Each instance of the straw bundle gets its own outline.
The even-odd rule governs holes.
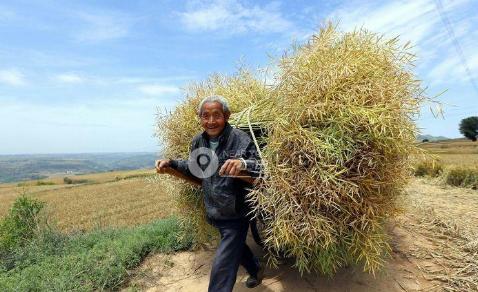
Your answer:
[[[163,119],[160,130],[172,154],[186,154],[187,148],[183,141],[189,141],[199,127],[186,133],[193,123],[193,113],[200,98],[211,93],[225,95],[233,105],[233,112],[241,112],[233,116],[232,124],[258,124],[267,131],[266,146],[261,151],[265,172],[263,179],[249,194],[256,215],[265,221],[265,244],[271,255],[279,253],[295,257],[295,264],[301,272],[313,269],[331,275],[338,267],[351,263],[363,263],[365,270],[374,273],[382,265],[389,248],[383,222],[396,212],[395,199],[401,192],[410,172],[409,157],[416,149],[414,143],[417,130],[413,121],[424,98],[420,85],[410,70],[414,59],[407,46],[398,46],[398,39],[386,40],[364,29],[344,34],[329,25],[316,33],[306,45],[295,47],[291,53],[281,58],[279,65],[278,83],[271,89],[249,75],[245,78],[240,74],[230,79],[215,77],[201,86],[195,86],[186,100],[171,116]]]

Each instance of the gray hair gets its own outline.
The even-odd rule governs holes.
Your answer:
[[[226,113],[230,113],[229,105],[227,99],[222,96],[216,95],[212,95],[214,96],[209,96],[204,98],[200,103],[198,107],[198,111],[197,112],[199,116],[202,114],[202,108],[205,103],[212,102],[217,102],[221,104],[223,109],[223,112]]]

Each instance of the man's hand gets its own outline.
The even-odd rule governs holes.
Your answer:
[[[164,159],[160,160],[156,160],[155,163],[156,172],[159,173],[168,173],[168,170],[170,166],[170,160],[168,159]]]
[[[155,163],[156,172],[160,174],[164,174],[164,173],[172,175],[181,179],[183,179],[197,186],[202,186],[201,180],[193,176],[189,176],[176,169],[171,167],[170,164],[171,164],[171,160],[167,159],[163,159],[161,160],[156,160]]]
[[[220,176],[224,175],[229,176],[238,176],[244,166],[241,160],[237,159],[228,159],[223,165],[219,171]]]

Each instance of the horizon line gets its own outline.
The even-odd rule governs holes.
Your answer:
[[[122,151],[102,152],[53,152],[33,153],[0,153],[0,156],[11,156],[32,155],[71,155],[90,154],[125,154],[129,153],[133,154],[134,153],[138,154],[145,153],[159,153],[162,151],[160,150],[156,151]]]

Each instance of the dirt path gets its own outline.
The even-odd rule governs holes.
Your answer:
[[[234,291],[440,291],[444,289],[460,291],[478,289],[475,282],[478,278],[478,261],[476,257],[478,245],[474,246],[472,242],[476,239],[478,220],[478,191],[439,186],[423,180],[413,180],[407,189],[407,194],[404,198],[405,212],[387,226],[392,239],[392,256],[381,273],[375,277],[365,273],[356,267],[342,268],[332,279],[316,274],[306,274],[302,276],[296,269],[290,267],[292,262],[285,262],[277,269],[266,268],[264,283],[255,289],[247,289],[244,284],[247,276],[244,270],[240,268]],[[207,291],[208,280],[215,248],[211,246],[195,252],[183,252],[171,255],[158,254],[148,257],[135,273],[129,288],[148,291]],[[262,250],[248,237],[248,243],[257,255],[263,256]]]

